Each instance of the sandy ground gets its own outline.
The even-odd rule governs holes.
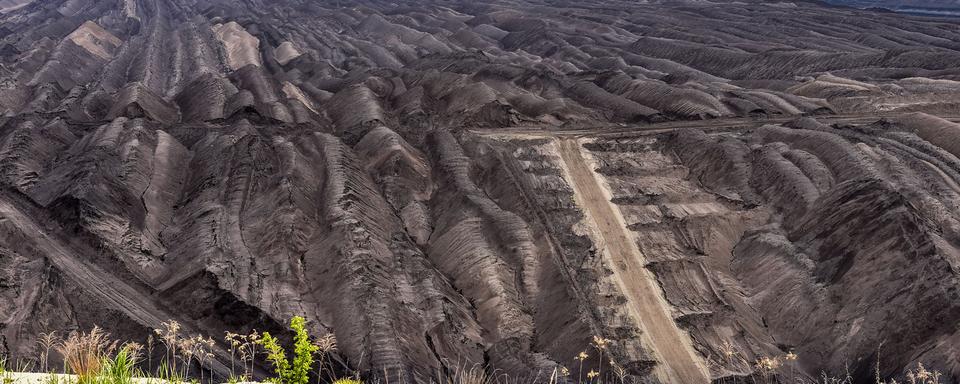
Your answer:
[[[602,248],[604,257],[606,257],[622,290],[630,301],[636,323],[643,332],[643,340],[659,358],[655,373],[660,380],[667,383],[709,383],[709,374],[693,347],[689,335],[679,329],[670,313],[669,307],[662,295],[659,286],[651,272],[644,268],[646,261],[628,230],[620,211],[610,203],[610,193],[604,188],[585,158],[578,139],[560,139],[559,146],[565,175],[574,190],[577,202],[584,211],[588,222],[593,223],[597,242]]]

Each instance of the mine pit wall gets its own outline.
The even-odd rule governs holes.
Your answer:
[[[655,276],[675,320],[682,329],[690,334],[699,357],[707,361],[712,379],[750,375],[752,358],[776,351],[773,341],[762,329],[760,318],[742,299],[728,293],[740,290],[728,267],[730,251],[748,226],[765,219],[765,212],[745,212],[737,205],[715,197],[687,180],[687,170],[675,159],[673,150],[666,148],[655,136],[619,141],[607,140],[588,141],[582,146],[595,160],[598,174],[606,182],[636,241],[647,262],[645,267]],[[730,348],[737,350],[738,356],[727,356],[723,351]]]
[[[551,160],[537,144],[524,142],[516,143],[491,142],[477,137],[463,137],[465,150],[474,161],[477,184],[502,208],[519,216],[527,225],[535,247],[533,267],[524,271],[524,281],[528,281],[535,291],[529,289],[527,302],[538,330],[533,343],[535,349],[541,351],[555,361],[563,363],[589,345],[592,336],[598,328],[596,319],[584,305],[583,292],[569,284],[574,275],[563,254],[563,241],[554,237],[557,231],[551,232],[548,223],[552,223],[543,205],[556,207],[572,196],[559,185],[559,171],[551,164]],[[525,169],[521,161],[527,164],[537,164],[544,167],[537,170]],[[517,156],[523,157],[527,160],[518,160]],[[539,171],[528,175],[527,171]],[[545,181],[540,176],[551,178]]]
[[[573,190],[564,178],[556,143],[552,141],[518,139],[508,142],[463,136],[462,141],[477,165],[475,178],[483,190],[503,208],[516,213],[527,223],[537,241],[541,262],[540,279],[557,279],[568,284],[566,288],[552,286],[540,287],[539,295],[532,298],[534,321],[558,333],[538,335],[537,343],[544,344],[544,353],[576,371],[578,364],[568,358],[581,350],[589,349],[590,335],[599,335],[612,340],[607,357],[627,368],[630,374],[650,380],[658,380],[651,374],[662,362],[655,361],[654,354],[641,340],[642,332],[631,319],[629,304],[611,273],[610,267],[599,254],[587,232],[580,209],[574,202]],[[607,365],[606,361],[600,362],[596,353],[592,353],[590,358],[584,362],[584,370],[592,369],[600,364]],[[560,328],[558,322],[572,317],[579,320]]]
[[[499,207],[478,188],[471,178],[471,163],[454,137],[448,132],[438,132],[427,139],[432,152],[439,189],[430,203],[435,225],[427,253],[438,266],[474,304],[477,318],[484,329],[484,342],[487,346],[486,359],[502,369],[519,372],[549,369],[549,362],[532,351],[533,320],[526,302],[536,289],[530,279],[534,275],[527,269],[536,268],[534,257],[536,251],[526,225],[515,215]]]
[[[792,129],[770,126],[732,137],[686,132],[671,137],[666,147],[676,151],[703,188],[730,196],[760,196],[748,206],[746,197],[732,201],[751,211],[773,209],[769,220],[748,224],[732,251],[729,272],[742,288],[726,291],[750,305],[762,323],[761,332],[782,348],[794,349],[801,357],[797,366],[809,372],[842,372],[848,362],[857,380],[872,380],[879,345],[884,343],[879,358],[882,375],[895,375],[920,360],[929,365],[955,353],[944,346],[957,338],[955,331],[937,322],[956,315],[958,305],[956,267],[957,261],[956,210],[942,208],[956,205],[956,194],[950,192],[952,161],[938,161],[945,152],[920,143],[915,136],[883,131],[882,138],[848,129],[836,129],[812,122],[803,122],[798,125],[812,129]],[[747,176],[722,179],[709,177],[720,169],[728,174]],[[956,376],[956,365],[936,364],[938,369]],[[909,314],[917,315],[930,323],[916,322]],[[702,146],[694,150],[690,145],[695,141]],[[914,287],[904,292],[895,287]],[[815,351],[831,351],[825,356]]]
[[[610,356],[640,378],[653,381],[657,355],[638,341],[643,331],[629,321],[627,302],[587,232],[553,141],[528,138],[504,141],[468,135],[433,132],[419,149],[385,126],[367,129],[352,148],[337,137],[311,132],[271,136],[271,129],[242,122],[222,132],[162,131],[144,119],[122,119],[88,128],[11,121],[1,152],[5,182],[25,192],[24,202],[74,216],[49,219],[53,223],[78,223],[75,241],[102,251],[81,253],[103,267],[131,257],[131,246],[149,245],[156,228],[170,236],[160,260],[179,268],[153,270],[150,263],[131,263],[110,272],[120,281],[177,296],[194,289],[204,292],[196,307],[227,302],[247,319],[276,323],[306,311],[315,334],[331,330],[357,347],[343,350],[344,359],[369,372],[385,367],[416,379],[447,368],[441,359],[450,355],[516,372],[551,372],[556,362],[577,369],[571,358],[596,334],[611,339]],[[613,199],[645,255],[679,326],[691,336],[698,354],[710,362],[712,379],[749,375],[752,357],[777,355],[792,347],[801,357],[798,372],[840,371],[845,356],[861,356],[867,361],[884,335],[895,335],[904,342],[889,346],[914,352],[910,358],[881,357],[890,374],[911,363],[951,355],[947,347],[958,335],[937,325],[944,316],[960,315],[952,288],[957,250],[957,194],[949,182],[957,173],[958,158],[898,126],[851,130],[804,123],[808,130],[771,126],[744,133],[708,134],[696,131],[637,139],[590,141],[581,149],[595,160],[594,172],[612,189]],[[95,306],[100,297],[79,297],[66,281],[47,295],[15,303],[15,316],[49,316],[51,325],[98,316],[77,309],[56,315],[32,309],[36,301]],[[9,243],[3,251],[31,280],[55,282],[63,277]],[[217,332],[236,323],[227,313],[198,311],[187,315],[202,328]],[[55,155],[48,147],[62,148],[66,154],[94,153],[110,167],[93,169],[83,155],[49,168]],[[7,344],[26,354],[36,329],[3,330]],[[478,278],[463,266],[463,254],[475,259],[491,278]],[[96,230],[128,221],[134,229],[120,238]],[[335,264],[376,266],[349,274],[324,267]],[[741,354],[735,360],[722,357],[728,343]],[[96,195],[83,185],[96,181],[107,190]],[[870,363],[856,366],[858,377],[870,377]],[[115,324],[117,336],[143,331]],[[602,364],[592,352],[584,370]],[[904,274],[878,277],[877,271],[904,270]],[[890,285],[916,287],[907,292],[891,292]],[[882,309],[892,305],[909,310],[893,313]],[[189,260],[191,247],[206,251]],[[136,323],[135,313],[116,315]],[[325,302],[328,297],[344,298],[344,303]],[[950,373],[956,366],[935,366]]]
[[[953,353],[938,346],[958,338],[955,332],[934,326],[936,319],[955,317],[958,300],[950,287],[957,283],[952,266],[958,254],[954,229],[956,214],[939,208],[956,201],[950,187],[956,159],[934,150],[914,136],[891,132],[878,139],[821,126],[816,131],[792,130],[770,126],[752,133],[711,135],[696,133],[621,140],[598,140],[584,145],[597,161],[596,168],[613,190],[613,199],[636,234],[639,248],[651,259],[647,267],[655,274],[678,323],[693,339],[698,353],[710,362],[712,378],[719,381],[752,374],[752,360],[760,356],[779,356],[790,350],[807,357],[791,363],[795,376],[842,371],[849,356],[859,356],[860,363],[851,366],[856,378],[870,379],[876,358],[876,344],[885,339],[884,349],[917,351],[910,355],[881,353],[882,375],[893,375],[917,361]],[[490,145],[489,139],[462,138],[479,168],[477,182],[502,207],[521,215],[535,234],[553,235],[550,229],[567,216],[582,217],[577,208],[553,196],[570,195],[570,186],[557,174],[555,149],[549,141],[519,138]],[[603,277],[580,269],[566,294],[574,298],[589,297],[590,289],[582,290],[584,280],[602,281]],[[932,325],[903,327],[907,313],[921,313]],[[937,197],[926,196],[910,184],[920,182],[945,192]],[[582,327],[602,327],[609,314],[591,319],[585,315]],[[908,292],[892,292],[888,286],[913,285],[904,281],[927,282]],[[577,243],[561,238],[552,249],[561,255]],[[904,276],[876,278],[878,271],[907,270]],[[882,310],[892,302],[911,310],[891,312]],[[614,341],[613,356],[616,361],[626,355]],[[592,310],[589,298],[579,303],[588,313]],[[956,366],[942,365],[944,372],[955,372]],[[896,155],[906,163],[889,162]],[[833,351],[824,357],[814,351]],[[656,363],[647,360],[647,372]],[[691,142],[699,143],[695,154]],[[735,177],[718,178],[717,173]],[[731,348],[735,356],[724,355]]]

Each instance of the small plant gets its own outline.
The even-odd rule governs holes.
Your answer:
[[[200,374],[201,372],[200,382],[203,382],[204,376],[203,367],[209,364],[214,356],[212,352],[216,342],[211,338],[204,338],[201,336],[196,336],[193,340],[193,346],[189,354],[197,361],[200,366]]]
[[[333,384],[363,384],[363,381],[351,378],[341,378],[343,379],[338,379],[333,382]]]
[[[52,374],[47,375],[43,382],[45,384],[69,384],[69,379],[63,378],[62,379],[60,375],[50,373]]]
[[[581,351],[579,354],[574,357],[574,359],[579,361],[578,376],[578,383],[582,382],[583,370],[583,364],[584,360],[588,358],[590,356],[585,352],[587,351]]]
[[[614,361],[610,360],[611,369],[612,369],[614,373],[621,383],[622,384],[624,384],[626,379],[627,373],[626,369],[618,364],[617,365]]]
[[[44,372],[48,372],[48,363],[49,353],[59,342],[59,336],[54,332],[40,333],[38,341],[40,348],[40,358],[41,370]]]
[[[139,354],[142,346],[136,343],[126,343],[113,358],[105,358],[102,364],[103,367],[97,384],[133,384],[133,378],[137,375],[138,371],[136,367],[140,358]]]
[[[161,383],[178,383],[183,382],[183,380],[177,371],[170,366],[166,361],[160,361],[157,373],[157,377]]]
[[[230,374],[231,378],[235,377],[235,356],[237,351],[241,345],[243,336],[232,332],[227,331],[225,334],[224,341],[229,345],[230,359]]]
[[[561,378],[566,377],[570,375],[569,369],[563,366],[556,366],[550,376],[549,384],[555,384],[560,382]]]
[[[935,370],[931,371],[925,368],[922,363],[918,363],[916,369],[908,370],[907,375],[908,384],[939,384],[942,374],[938,371]]]
[[[480,366],[475,365],[467,369],[465,366],[457,368],[452,377],[451,377],[446,380],[446,384],[493,384],[498,383],[497,378],[488,374],[486,370]]]
[[[180,335],[179,333],[181,326],[178,322],[172,320],[161,323],[161,328],[154,330],[160,341],[164,344],[165,350],[165,358],[166,364],[165,368],[174,372],[177,370],[176,361],[178,357],[177,353],[177,349],[180,342]]]
[[[337,342],[335,336],[329,333],[313,342],[317,349],[319,358],[319,362],[317,370],[317,379],[319,384],[320,376],[326,361],[325,359],[328,354],[336,350],[337,346]]]
[[[243,374],[238,378],[241,380],[249,378],[252,373],[258,346],[260,341],[260,334],[254,329],[250,334],[244,335],[228,332],[226,333],[225,340],[230,346],[231,356],[231,376],[234,376],[234,353],[237,353],[243,368]]]
[[[15,366],[12,370],[7,366],[7,361],[8,361],[6,357],[0,357],[0,383],[5,384],[11,384],[17,382],[16,375],[15,377],[16,372],[24,372],[29,371],[31,367],[29,363],[24,364],[22,361],[18,360]]]
[[[147,344],[146,348],[147,352],[147,369],[148,371],[152,369],[152,361],[154,346],[155,339],[153,334],[149,334],[147,340]]]
[[[602,376],[603,366],[603,356],[604,352],[607,348],[607,344],[611,341],[600,336],[593,336],[592,346],[599,351],[599,371],[597,372],[597,376]]]
[[[284,348],[279,345],[279,341],[266,331],[259,343],[267,350],[267,359],[273,366],[276,374],[275,383],[280,384],[307,384],[310,370],[313,363],[313,354],[318,351],[319,347],[310,342],[304,318],[296,315],[291,320],[290,326],[294,333],[294,355],[292,361],[288,360]]]
[[[13,378],[12,373],[8,372],[6,366],[7,359],[4,357],[0,359],[0,381],[4,384],[9,384],[14,382]]]
[[[92,384],[103,367],[103,363],[108,357],[110,353],[116,346],[116,342],[110,342],[108,335],[99,328],[95,326],[89,333],[73,332],[57,346],[57,350],[62,354],[66,365],[77,378],[77,384]]]
[[[587,373],[587,377],[590,382],[593,382],[593,379],[600,375],[599,374],[597,371],[596,371],[592,369]]]

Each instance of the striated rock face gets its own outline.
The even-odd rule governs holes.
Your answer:
[[[304,315],[313,334],[334,333],[338,339],[337,368],[419,383],[473,364],[510,375],[546,377],[563,365],[580,374],[576,357],[597,335],[610,340],[606,350],[581,362],[584,371],[613,363],[625,370],[624,381],[674,383],[749,380],[756,358],[794,351],[801,357],[782,373],[785,381],[849,368],[857,380],[871,380],[878,359],[882,375],[894,377],[917,362],[944,372],[946,382],[958,382],[960,227],[960,22],[829,7],[807,2],[684,2],[616,3],[458,2],[166,0],[0,0],[0,356],[36,360],[38,334],[102,326],[117,338],[141,340],[165,320],[178,320],[188,333],[280,331],[291,316]],[[222,346],[208,369],[226,376],[230,354]]]

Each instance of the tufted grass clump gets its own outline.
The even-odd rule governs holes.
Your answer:
[[[128,343],[112,358],[105,358],[102,364],[102,369],[97,378],[96,384],[132,384],[135,377],[142,376],[142,372],[136,367],[140,360],[140,351],[141,347],[135,343]]]
[[[56,350],[63,356],[65,365],[77,376],[77,384],[94,384],[104,365],[109,355],[116,347],[116,342],[111,342],[107,334],[98,327],[94,327],[89,333],[73,332],[56,346]]]

